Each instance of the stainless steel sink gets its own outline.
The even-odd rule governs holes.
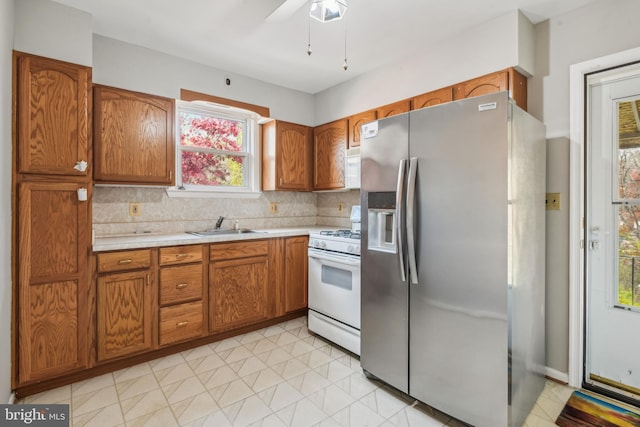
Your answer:
[[[255,233],[259,233],[253,230],[247,229],[213,229],[215,230],[198,231],[186,232],[189,234],[202,237],[222,235],[233,235],[240,234]]]

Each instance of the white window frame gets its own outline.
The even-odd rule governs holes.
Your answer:
[[[255,112],[230,106],[208,102],[195,101],[191,102],[176,99],[175,108],[175,168],[176,186],[167,188],[167,194],[171,197],[221,197],[256,198],[260,196],[260,179],[261,175],[260,148],[260,130],[259,125],[261,117]],[[181,139],[179,121],[181,112],[186,112],[236,120],[246,121],[246,133],[243,137],[243,144],[247,153],[245,157],[243,174],[245,185],[241,187],[235,187],[208,185],[182,185],[182,148],[179,143]],[[233,153],[221,152],[221,154],[237,154]]]

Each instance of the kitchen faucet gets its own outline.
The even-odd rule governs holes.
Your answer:
[[[219,216],[218,220],[216,221],[215,228],[216,230],[220,228],[224,219],[224,217],[223,216]]]

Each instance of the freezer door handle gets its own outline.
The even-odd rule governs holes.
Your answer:
[[[409,164],[409,169],[407,187],[406,227],[407,231],[407,244],[409,263],[409,272],[412,285],[413,284],[418,284],[418,276],[416,259],[415,228],[414,230],[415,218],[415,201],[416,179],[418,163],[418,157],[411,157]]]
[[[407,159],[403,159],[399,162],[396,192],[396,236],[398,260],[400,268],[400,273],[401,279],[404,283],[406,281],[405,260],[404,261],[402,222],[404,201],[403,197],[405,182],[405,174]]]

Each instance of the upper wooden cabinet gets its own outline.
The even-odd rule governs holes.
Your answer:
[[[366,123],[377,120],[376,110],[372,110],[364,112],[349,117],[347,120],[348,124],[348,137],[349,141],[348,146],[349,148],[356,147],[360,145],[360,138],[361,126]]]
[[[433,91],[416,96],[411,99],[411,109],[414,110],[428,107],[433,106],[444,103],[451,102],[453,99],[453,87],[446,87]]]
[[[90,153],[89,138],[89,108],[91,69],[83,66],[16,52],[16,57],[17,147],[18,173],[78,176],[90,176],[90,171],[88,166]]]
[[[400,101],[394,103],[383,106],[376,109],[376,113],[377,119],[381,119],[408,112],[410,109],[411,103],[409,99],[404,100]]]
[[[347,120],[343,119],[318,126],[314,129],[314,190],[328,190],[345,188],[345,153],[347,145]]]
[[[95,163],[94,178],[96,182],[172,185],[175,153],[174,136],[174,100],[110,87],[95,85],[94,90],[94,153]]]
[[[20,301],[17,310],[18,341],[17,382],[24,383],[55,377],[87,367],[87,342],[90,336],[87,293],[89,278],[86,259],[90,246],[89,201],[78,201],[77,191],[83,184],[70,182],[25,182],[18,185],[18,229],[19,243],[17,248],[19,292],[14,298]]]
[[[458,100],[507,90],[509,91],[510,96],[520,108],[526,110],[527,106],[527,79],[521,74],[513,69],[508,69],[476,78],[454,85],[453,94],[454,100]]]
[[[302,125],[281,121],[272,121],[262,126],[263,135],[262,142],[263,146],[262,155],[262,191],[284,190],[293,191],[312,191],[312,158],[313,132],[312,128]]]

